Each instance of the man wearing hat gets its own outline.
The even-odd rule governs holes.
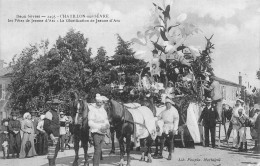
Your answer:
[[[238,144],[240,144],[239,151],[243,151],[247,151],[246,133],[246,120],[248,120],[249,119],[247,115],[245,114],[243,114],[243,110],[241,107],[238,111],[238,116],[239,136],[240,139],[239,140],[240,143]],[[245,145],[245,149],[243,150],[243,145]]]
[[[65,116],[64,112],[60,112],[60,136],[61,148],[61,152],[65,151],[64,150],[64,146],[66,133],[66,123],[68,123],[69,118],[68,120],[67,116]]]
[[[47,157],[49,161],[49,166],[55,166],[55,162],[58,152],[60,148],[60,143],[59,139],[60,131],[60,125],[58,111],[58,107],[61,102],[57,99],[52,100],[54,101],[50,101],[46,102],[50,105],[49,111],[46,112],[44,122],[43,128],[49,136],[51,140],[48,144],[48,153]]]
[[[167,160],[171,160],[172,156],[172,152],[174,151],[174,143],[173,141],[174,137],[177,133],[179,122],[179,115],[177,109],[172,106],[173,105],[175,104],[171,99],[167,97],[165,101],[166,109],[159,114],[158,119],[158,120],[162,120],[164,123],[163,128],[162,135],[160,139],[160,150],[159,154],[154,156],[155,159],[158,159],[163,158],[162,154],[164,146],[165,140],[168,139],[169,145],[168,149],[169,153]]]
[[[255,129],[257,134],[257,138],[255,147],[256,147],[254,150],[254,152],[255,154],[259,154],[260,152],[260,110],[259,105],[256,109],[256,113],[257,112],[255,116]]]
[[[212,148],[215,148],[215,139],[216,127],[216,123],[219,118],[219,115],[215,107],[212,107],[212,102],[211,98],[207,98],[205,102],[206,103],[206,107],[204,108],[198,121],[200,124],[203,119],[204,130],[205,140],[205,147],[209,147],[209,130],[211,134],[211,140]]]
[[[96,94],[96,105],[93,107],[89,107],[90,109],[88,117],[88,122],[90,129],[91,134],[93,138],[94,146],[93,166],[99,166],[100,159],[101,155],[102,145],[104,141],[104,137],[106,133],[110,126],[108,119],[107,113],[103,106],[104,102],[104,101],[109,100],[104,96],[99,95],[101,94]]]
[[[210,76],[209,78],[210,82],[210,86],[209,88],[205,86],[203,88],[209,91],[210,91],[211,95],[212,102],[211,105],[215,107],[216,107],[218,114],[220,122],[222,119],[222,99],[223,97],[221,91],[222,93],[221,88],[221,87],[218,81],[214,79],[214,76]]]
[[[19,156],[21,145],[21,137],[20,133],[21,125],[19,120],[17,120],[17,117],[19,113],[16,111],[12,111],[11,113],[12,117],[10,121],[9,122],[8,129],[9,127],[9,135],[10,139],[9,150],[9,155],[11,152],[13,159],[15,156],[16,153],[16,157],[19,158]]]
[[[8,148],[9,144],[9,133],[8,126],[9,120],[7,119],[3,119],[2,122],[2,126],[3,124],[2,129],[3,133],[0,133],[0,137],[2,138],[0,138],[2,141],[3,142],[1,146],[2,148],[3,153],[3,157],[4,159],[9,158],[9,146]]]
[[[245,110],[242,105],[243,105],[244,101],[240,99],[237,99],[236,102],[235,107],[233,109],[232,115],[231,122],[233,126],[233,148],[238,148],[239,144],[238,146],[238,132],[240,127],[239,124],[238,119],[239,115],[238,110],[242,109],[240,110],[242,110],[242,114],[246,115],[244,114],[246,114]]]
[[[254,127],[250,127],[250,129],[251,135],[253,140],[255,140],[255,144],[253,148],[249,150],[253,150],[257,152],[255,153],[259,153],[260,151],[260,125],[259,127],[260,123],[260,108],[259,104],[255,104],[254,107],[254,113],[253,117],[250,118],[250,122],[255,125],[252,126]]]

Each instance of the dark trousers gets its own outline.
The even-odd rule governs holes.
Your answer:
[[[162,154],[165,142],[166,140],[168,144],[167,148],[168,146],[168,152],[171,153],[173,152],[174,148],[174,136],[173,132],[169,132],[169,135],[166,135],[164,132],[160,138],[160,154]]]
[[[65,138],[66,135],[60,135],[60,141],[61,145],[60,149],[63,150],[64,150]]]
[[[53,140],[48,140],[48,153],[47,158],[49,159],[53,159],[55,160],[57,156],[60,149],[60,141],[59,137],[55,137],[56,141],[56,142],[51,141]]]
[[[204,126],[205,140],[205,146],[208,147],[209,145],[209,130],[211,134],[211,139],[212,147],[215,147],[215,138],[216,126],[211,127],[213,126]]]
[[[232,133],[233,126],[232,122],[229,122],[229,125],[226,137],[226,139],[229,139],[230,137],[231,131]]]
[[[94,144],[94,151],[93,162],[93,166],[99,166],[100,161],[100,157],[102,148],[102,144],[104,140],[104,135],[96,133],[92,133],[93,140]]]

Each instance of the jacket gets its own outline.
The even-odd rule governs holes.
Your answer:
[[[60,133],[60,125],[58,113],[54,110],[50,110],[45,114],[48,115],[46,114],[51,114],[51,116],[48,116],[53,118],[49,119],[45,118],[44,121],[43,128],[46,132],[48,135],[52,134],[56,137],[59,137]]]
[[[218,118],[218,113],[216,109],[215,108],[211,106],[212,107],[207,108],[209,107],[205,107],[203,110],[201,115],[199,119],[199,121],[200,123],[202,119],[203,121],[204,126],[209,127],[214,127],[216,126],[216,122],[219,117]]]

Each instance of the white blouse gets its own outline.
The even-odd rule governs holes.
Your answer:
[[[109,126],[109,123],[107,113],[104,108],[103,106],[99,108],[96,107],[96,105],[92,106],[94,105],[89,105],[89,109],[90,109],[88,117],[88,125],[89,123],[91,133],[95,133],[104,134],[106,133],[102,133],[100,130],[102,127]]]

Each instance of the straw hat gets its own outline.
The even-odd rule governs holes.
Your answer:
[[[96,100],[101,101],[105,101],[109,100],[107,97],[103,96],[99,95],[101,94],[96,94]]]
[[[205,102],[207,103],[212,102],[212,99],[210,98],[206,98]]]
[[[165,103],[165,104],[168,103],[175,104],[170,98],[166,98]]]
[[[241,99],[237,99],[236,101],[238,101],[242,103],[243,103],[245,102]]]

